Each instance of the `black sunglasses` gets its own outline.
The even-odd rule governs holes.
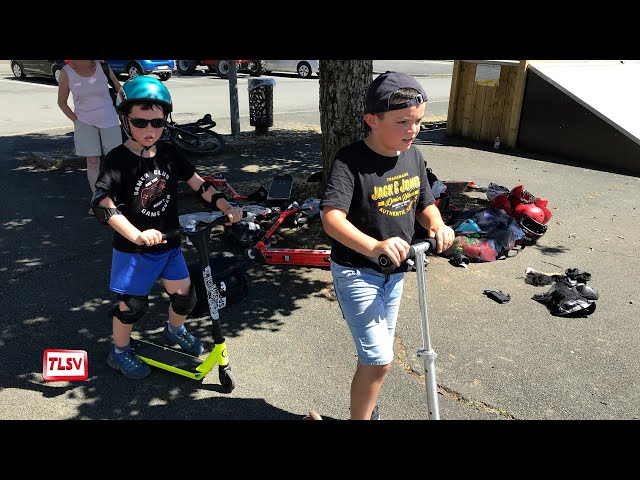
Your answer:
[[[136,118],[128,117],[132,125],[137,128],[146,128],[149,122],[153,128],[163,128],[166,123],[165,119],[153,119],[149,120],[140,118]]]

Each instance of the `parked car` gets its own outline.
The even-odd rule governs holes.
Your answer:
[[[279,72],[296,73],[303,78],[309,78],[314,74],[319,75],[319,60],[263,60],[264,73]]]
[[[174,60],[104,60],[116,75],[123,74],[127,74],[131,78],[141,75],[156,74],[161,81],[166,81],[171,77],[176,68]]]
[[[60,72],[66,61],[64,60],[11,60],[10,65],[13,75],[19,79],[23,79],[28,76],[52,78],[57,82],[58,82]]]
[[[216,74],[222,78],[228,78],[229,66],[229,62],[226,60],[176,60],[176,69],[179,74],[188,76],[193,74],[198,66],[207,66],[209,71]],[[238,72],[246,72],[253,76],[260,76],[263,72],[261,60],[236,60],[236,67]]]

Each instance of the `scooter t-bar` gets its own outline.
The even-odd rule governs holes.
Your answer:
[[[427,240],[411,246],[407,260],[413,260],[417,272],[419,305],[421,317],[421,325],[423,344],[423,348],[417,349],[417,355],[423,359],[427,397],[428,411],[428,418],[431,420],[440,420],[439,411],[437,385],[435,373],[435,360],[437,355],[432,348],[429,327],[427,297],[426,286],[426,271],[425,264],[426,254],[429,249],[436,250],[436,243],[435,239],[427,239]],[[378,258],[378,262],[384,271],[388,272],[393,270],[394,266],[390,259],[384,254]]]

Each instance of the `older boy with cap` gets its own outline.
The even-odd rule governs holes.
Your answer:
[[[409,251],[416,218],[436,241],[438,254],[452,245],[455,234],[443,221],[430,188],[422,154],[412,143],[420,131],[420,125],[425,112],[427,95],[421,84],[411,77],[397,72],[386,72],[375,79],[367,89],[364,120],[371,130],[367,137],[341,148],[336,154],[320,206],[324,230],[333,240],[331,252],[331,270],[335,292],[344,318],[350,330],[358,356],[356,371],[351,384],[350,403],[350,419],[378,419],[377,398],[394,357],[393,344],[395,327],[403,289],[404,273],[407,269],[405,261]],[[380,254],[386,254],[396,267],[392,273],[383,273],[377,262]]]

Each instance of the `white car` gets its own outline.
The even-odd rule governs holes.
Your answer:
[[[264,73],[278,72],[297,73],[302,78],[311,78],[312,74],[319,75],[319,60],[263,60],[263,69]]]

